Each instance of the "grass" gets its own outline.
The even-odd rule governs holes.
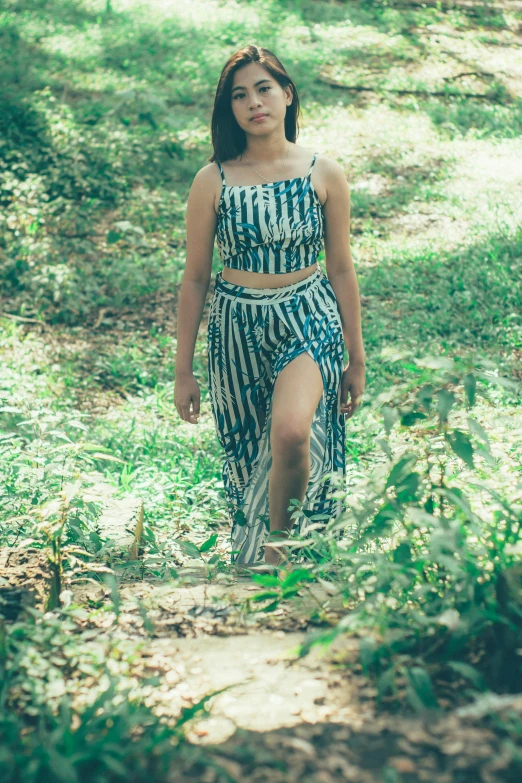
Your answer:
[[[128,488],[149,495],[151,486],[164,486],[170,498],[184,496],[183,482],[220,484],[220,458],[207,404],[204,320],[194,365],[202,386],[204,416],[198,430],[179,423],[173,404],[176,298],[183,268],[185,202],[192,176],[210,153],[208,128],[214,85],[226,54],[246,40],[260,40],[283,52],[300,88],[304,112],[303,142],[337,158],[345,165],[352,192],[352,246],[363,297],[364,332],[368,356],[368,404],[348,426],[350,456],[371,461],[378,428],[375,406],[382,390],[410,376],[417,383],[413,359],[426,353],[489,359],[505,374],[520,377],[521,331],[519,308],[521,235],[516,226],[522,203],[516,191],[518,142],[517,95],[506,96],[516,71],[517,49],[503,48],[501,62],[492,41],[516,39],[514,19],[452,12],[371,4],[275,3],[212,6],[216,25],[211,36],[203,21],[210,6],[204,2],[169,9],[159,4],[114,6],[108,14],[103,3],[54,4],[51,16],[29,2],[5,8],[1,18],[4,133],[1,190],[7,229],[0,257],[5,312],[50,324],[52,328],[30,334],[16,319],[3,318],[4,380],[7,395],[13,376],[27,386],[27,363],[36,362],[39,381],[19,408],[42,405],[42,381],[47,378],[45,404],[83,422],[87,437],[101,443],[123,462],[92,464],[116,483],[124,464]],[[494,89],[488,102],[463,96],[462,68],[478,71],[496,56],[495,85],[503,84],[504,101]],[[478,150],[482,157],[503,154],[504,181],[499,184],[494,165],[482,179],[465,168]],[[450,83],[455,96],[420,99],[387,92],[387,88],[437,89]],[[372,87],[373,93],[344,93],[320,82],[326,68],[335,80]],[[147,504],[150,519],[169,525],[169,503],[155,494]],[[17,426],[16,414],[3,414],[7,433]],[[207,511],[207,519],[223,512],[222,497]],[[390,365],[390,350],[404,357]]]
[[[88,431],[134,469],[138,461],[147,460],[148,471],[178,475],[177,460],[167,458],[173,442],[186,442],[188,452],[201,443],[200,475],[219,481],[220,454],[212,436],[208,409],[197,432],[177,421],[172,399],[176,297],[183,270],[185,200],[192,176],[210,153],[208,124],[215,81],[226,54],[246,40],[260,39],[282,52],[300,87],[304,111],[303,142],[338,158],[346,167],[352,194],[352,245],[363,297],[370,398],[410,372],[412,358],[425,352],[489,358],[507,375],[520,375],[520,319],[516,305],[520,282],[521,235],[516,229],[521,201],[508,176],[499,184],[493,171],[474,181],[463,168],[476,152],[495,157],[501,149],[513,183],[517,181],[519,99],[513,91],[518,50],[494,47],[497,41],[516,40],[516,20],[508,16],[371,4],[275,3],[212,6],[216,26],[211,35],[203,22],[210,6],[204,2],[169,9],[158,4],[127,3],[107,12],[103,3],[52,4],[53,14],[42,15],[39,7],[27,2],[4,8],[1,18],[4,143],[1,186],[6,231],[0,258],[4,295],[3,311],[52,325],[34,343],[17,320],[3,318],[4,342],[14,356],[37,353],[38,373],[48,377],[48,405],[83,415]],[[486,60],[497,63],[490,101],[465,97],[461,70],[487,71]],[[421,99],[386,92],[388,88],[438,89],[449,82],[454,96]],[[344,93],[320,82],[325,69],[345,84],[365,83],[374,92]],[[206,401],[205,322],[194,361]],[[356,447],[358,425],[351,421],[353,455],[372,451],[370,440]],[[381,354],[392,349],[411,358],[404,366],[381,359]],[[375,414],[362,408],[360,420]],[[491,90],[493,76],[481,77]],[[31,404],[42,398],[37,386]],[[91,409],[104,411],[90,419]]]

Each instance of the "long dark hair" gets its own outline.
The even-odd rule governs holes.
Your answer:
[[[211,123],[211,131],[212,143],[214,151],[209,160],[222,162],[237,157],[246,149],[246,134],[238,124],[233,114],[231,104],[231,96],[234,73],[240,68],[251,63],[260,63],[282,87],[291,86],[293,97],[292,103],[287,108],[285,119],[285,136],[290,142],[295,142],[299,131],[298,119],[300,108],[299,100],[296,86],[280,61],[269,49],[249,44],[231,55],[223,68],[216,91]]]

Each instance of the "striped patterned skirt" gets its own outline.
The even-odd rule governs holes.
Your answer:
[[[323,382],[323,394],[312,420],[310,446],[310,475],[305,497],[291,533],[305,537],[307,526],[324,524],[342,513],[342,497],[331,497],[337,487],[344,487],[346,474],[345,439],[345,417],[339,410],[344,344],[340,314],[333,288],[320,267],[303,281],[273,289],[245,287],[230,283],[217,273],[208,324],[208,368],[209,398],[219,441],[224,451],[223,479],[231,525],[232,562],[250,564],[263,561],[264,545],[269,529],[268,482],[271,465],[270,435],[272,395],[277,376],[286,365],[305,350],[319,366]]]

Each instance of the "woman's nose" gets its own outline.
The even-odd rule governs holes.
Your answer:
[[[251,97],[250,103],[250,107],[253,108],[258,106],[262,104],[261,103],[259,96],[255,95]]]

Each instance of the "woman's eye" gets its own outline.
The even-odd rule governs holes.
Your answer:
[[[237,93],[233,96],[233,100],[234,100],[246,97],[244,93]],[[271,90],[271,86],[265,86],[260,88],[260,92],[267,91]]]

